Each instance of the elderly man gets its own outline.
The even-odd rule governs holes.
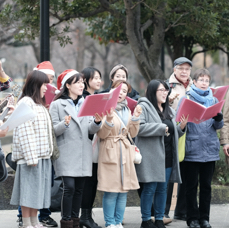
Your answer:
[[[175,110],[177,109],[178,103],[181,97],[185,96],[186,92],[189,91],[190,88],[193,82],[190,76],[191,73],[192,63],[190,60],[184,57],[180,57],[174,61],[174,71],[172,75],[170,76],[168,80],[171,90],[169,97],[170,106]],[[186,220],[186,209],[185,194],[185,190],[184,167],[183,162],[181,162],[180,165],[180,171],[182,180],[182,184],[180,184],[178,188],[177,203],[174,215],[174,219],[185,220]],[[165,217],[169,218],[169,216],[168,216],[171,204],[171,200],[173,191],[173,183],[169,184],[168,189],[167,199],[165,211]]]

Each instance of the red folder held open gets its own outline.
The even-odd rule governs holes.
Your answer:
[[[105,116],[106,115],[106,111],[109,111],[112,107],[115,109],[117,105],[117,103],[119,96],[122,84],[120,86],[108,93],[97,94],[91,95],[86,97],[80,110],[78,114],[78,117],[87,116],[93,116],[97,113],[102,116],[102,112]]]
[[[214,88],[211,88],[212,92],[213,92],[213,96],[217,98],[219,100],[217,101],[222,101],[224,98],[226,94],[229,87],[229,85],[225,86],[222,86]]]
[[[218,103],[206,108],[206,107],[191,100],[186,98],[184,98],[181,103],[178,112],[177,110],[176,121],[180,122],[181,117],[183,114],[186,118],[188,114],[189,115],[188,122],[192,122],[198,124],[211,118],[217,115],[217,113],[221,112],[222,108],[224,104],[225,100],[223,100]]]
[[[129,98],[131,97],[126,97],[126,98],[128,105],[128,106],[131,111],[132,116],[134,111],[134,110],[137,105],[137,101],[133,99]]]
[[[47,84],[47,90],[45,94],[45,98],[47,106],[48,105],[50,105],[54,98],[56,94],[55,95],[55,91],[58,89],[50,84]]]

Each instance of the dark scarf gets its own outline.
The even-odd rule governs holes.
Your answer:
[[[190,80],[188,78],[187,81],[185,83],[180,80],[176,77],[176,74],[175,77],[178,81],[179,82],[184,85],[185,88],[187,88],[189,84]]]

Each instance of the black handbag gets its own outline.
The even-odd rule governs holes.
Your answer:
[[[0,148],[0,182],[2,182],[6,180],[8,175],[7,168],[6,170],[5,156],[3,152],[1,146]]]

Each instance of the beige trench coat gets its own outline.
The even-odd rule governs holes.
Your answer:
[[[127,138],[127,132],[125,129],[120,135],[119,133],[121,126],[121,122],[115,114],[112,121],[113,126],[109,126],[107,122],[105,121],[106,117],[104,119],[102,125],[100,129],[97,133],[101,140],[100,145],[98,163],[98,190],[102,191],[111,192],[126,192],[129,190],[138,189],[139,185],[137,177],[134,163],[134,159],[135,153],[134,146],[130,144],[129,140]],[[128,123],[126,127],[130,134],[133,139],[136,136],[139,130],[139,120],[132,120],[131,112],[129,110],[129,119]],[[121,175],[121,159],[122,161],[123,175]],[[120,156],[122,152],[122,156]]]

